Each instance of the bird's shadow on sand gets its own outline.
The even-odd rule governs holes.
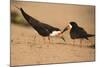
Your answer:
[[[82,47],[80,43],[80,45],[69,43],[61,43],[57,42],[59,43],[53,43],[51,44],[63,45],[67,45],[74,46],[82,48],[84,47],[85,48],[94,48],[95,50],[95,44],[88,46],[84,45],[83,43]]]
[[[95,44],[91,45],[86,47],[93,48],[95,49]]]
[[[88,46],[84,45],[83,43],[82,47],[80,43],[80,45],[76,44],[69,43],[63,42],[58,42],[56,43],[49,43],[52,45],[56,45],[69,46],[77,47],[84,48],[91,48],[95,49],[95,44]],[[43,48],[43,45],[37,46],[38,45],[40,44],[32,44],[30,45],[31,49],[33,47],[39,48]],[[44,45],[46,45],[48,47],[50,46],[46,44],[44,44]]]

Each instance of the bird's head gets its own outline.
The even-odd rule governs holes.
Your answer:
[[[72,29],[72,25],[70,24],[69,24],[63,29],[62,33],[64,33],[66,31],[70,31]]]
[[[74,21],[71,22],[66,26],[62,32],[63,33],[66,31],[70,31],[71,29],[76,27],[79,26],[75,23],[77,22],[72,22]]]
[[[78,26],[76,22],[73,21],[69,23],[72,27],[74,27]]]
[[[65,31],[69,31],[73,28],[78,27],[77,23],[73,21],[69,23],[63,30],[60,34],[63,34]],[[64,40],[63,36],[60,36],[62,37],[60,38]]]

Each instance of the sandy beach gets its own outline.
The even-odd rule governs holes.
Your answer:
[[[48,43],[48,38],[45,37],[45,40],[43,40],[43,37],[38,34],[31,26],[29,27],[22,26],[17,24],[13,24],[12,22],[11,27],[11,64],[12,66],[21,65],[30,65],[35,64],[33,65],[42,64],[60,63],[74,62],[89,61],[94,61],[95,59],[95,48],[88,47],[95,44],[95,37],[93,37],[89,38],[89,42],[88,40],[83,40],[82,47],[79,46],[81,45],[79,42],[79,40],[75,40],[75,44],[73,46],[73,41],[70,37],[69,32],[66,31],[63,35],[66,40],[66,42],[65,42],[59,38],[53,37],[51,39],[51,43]],[[84,6],[74,5],[56,4],[40,3],[24,2],[16,2],[18,3],[13,3],[24,9],[26,13],[27,13],[31,16],[36,18],[42,22],[60,28],[61,30],[65,28],[70,21],[75,21],[77,22],[79,26],[83,27],[88,33],[95,34],[95,13],[94,15],[95,11],[94,6]],[[23,17],[20,12],[20,11],[13,7],[15,6],[11,5],[11,10],[16,11]],[[33,38],[36,36],[36,39]]]

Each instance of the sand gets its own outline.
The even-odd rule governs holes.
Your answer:
[[[71,62],[87,61],[94,61],[95,59],[95,50],[94,48],[84,47],[84,44],[83,47],[80,47],[80,46],[76,44],[74,45],[70,43],[72,42],[64,42],[61,40],[56,38],[52,38],[51,44],[49,44],[47,39],[45,40],[45,44],[42,37],[37,34],[36,33],[36,38],[34,43],[34,30],[31,28],[27,28],[15,25],[12,24],[12,31],[13,33],[11,39],[12,39],[11,46],[11,65],[25,65],[29,64],[27,65],[32,64],[30,65],[35,64],[45,64],[56,63]]]
[[[15,24],[11,24],[11,64],[12,66],[21,65],[30,65],[35,64],[35,65],[39,64],[43,64],[60,63],[74,62],[89,61],[94,61],[95,59],[95,48],[94,48],[87,47],[95,44],[95,42],[94,37],[90,38],[89,37],[89,41],[85,40],[84,39],[82,44],[79,43],[79,40],[75,40],[75,42],[73,45],[73,40],[70,38],[69,33],[70,32],[65,32],[63,35],[66,40],[66,42],[65,42],[59,38],[54,37],[52,38],[51,39],[51,43],[49,43],[47,38],[45,36],[45,41],[44,39],[43,41],[44,37],[40,36],[32,27],[27,27]],[[24,8],[25,11],[30,15],[36,18],[37,18],[43,22],[48,24],[59,28],[62,30],[68,23],[68,22],[73,20],[77,22],[79,26],[82,26],[88,33],[95,34],[95,21],[94,16],[95,18],[94,10],[94,6],[87,6],[69,5],[62,5],[64,4],[58,5],[53,5],[42,3],[44,4],[40,3],[22,2],[18,2],[17,5]],[[12,6],[14,8],[11,10],[15,10],[19,13],[21,12]],[[34,39],[35,35],[37,37]],[[82,47],[79,46],[82,45]],[[20,15],[23,17],[21,14]]]

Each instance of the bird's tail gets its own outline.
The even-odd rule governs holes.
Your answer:
[[[96,36],[93,34],[89,34],[86,36],[91,37]]]

